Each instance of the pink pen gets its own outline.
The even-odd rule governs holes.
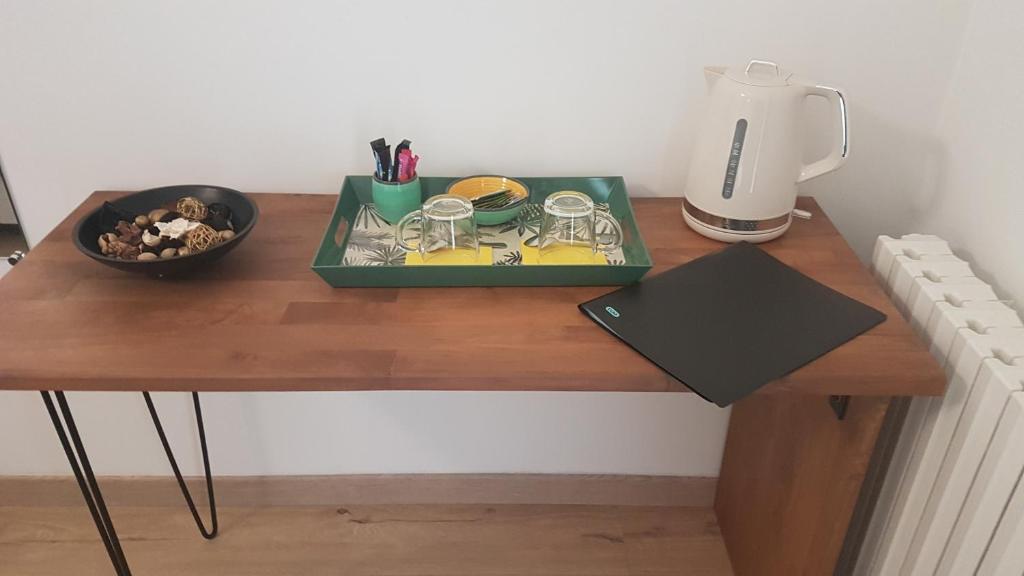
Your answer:
[[[411,151],[407,149],[401,151],[399,161],[399,181],[404,182],[412,180],[415,176],[415,164],[418,157],[414,157]]]
[[[399,153],[398,164],[399,162],[398,171],[398,182],[405,182],[410,181],[408,169],[411,153],[408,149],[404,149]]]
[[[409,160],[407,169],[408,173],[409,179],[415,178],[417,174],[416,167],[420,158],[417,154],[416,156],[412,156]],[[411,151],[410,154],[411,157]]]

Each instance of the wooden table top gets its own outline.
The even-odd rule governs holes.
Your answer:
[[[223,391],[374,390],[690,391],[583,316],[576,304],[610,291],[609,287],[513,288],[330,288],[309,267],[337,198],[332,195],[253,194],[262,218],[247,240],[209,270],[181,280],[155,280],[107,268],[78,253],[71,240],[72,225],[87,211],[119,193],[93,193],[0,281],[0,389]],[[815,202],[802,197],[797,206],[815,213],[810,221],[796,220],[786,236],[763,246],[768,252],[806,274],[889,315],[887,322],[784,378],[765,386],[759,393],[795,392],[822,395],[941,395],[945,385],[943,373]],[[633,203],[639,225],[656,266],[651,275],[723,247],[692,232],[684,223],[677,198],[635,198]]]

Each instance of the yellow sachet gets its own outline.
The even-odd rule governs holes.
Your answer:
[[[428,261],[424,261],[419,252],[411,252],[406,255],[405,264],[409,266],[456,265],[477,265],[488,266],[493,264],[492,248],[489,246],[481,246],[475,256],[472,251],[466,250],[458,250],[440,251],[431,255]]]
[[[609,265],[605,253],[599,252],[595,253],[589,246],[571,247],[560,247],[547,253],[543,262],[540,261],[538,248],[521,244],[522,265]]]

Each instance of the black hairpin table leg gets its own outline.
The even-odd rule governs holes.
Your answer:
[[[218,534],[218,526],[214,492],[205,431],[199,399],[197,392],[192,392],[194,406],[204,467],[210,513],[211,525],[209,531],[205,526],[198,512],[193,499],[180,471],[173,452],[170,446],[150,394],[146,392],[142,392],[155,427],[187,505],[201,534],[205,539],[212,540]]]
[[[62,422],[49,391],[41,391],[42,397],[73,472],[111,561],[118,576],[132,576],[111,520],[66,398],[63,391],[52,392],[56,397],[63,418]]]

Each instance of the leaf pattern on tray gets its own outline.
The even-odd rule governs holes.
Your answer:
[[[364,256],[364,260],[368,265],[381,266],[391,266],[404,265],[406,253],[400,247],[393,245],[383,245],[369,250]]]
[[[502,258],[496,261],[493,265],[500,266],[512,266],[521,265],[523,257],[521,251],[516,250],[507,254]]]
[[[539,231],[543,215],[543,207],[538,204],[527,204],[523,209],[517,218],[503,225],[498,232],[505,233],[513,231],[522,238],[523,242],[528,246],[536,246],[539,240]]]
[[[387,245],[393,243],[392,234],[384,230],[375,230],[356,228],[350,233],[348,245],[353,249],[360,251],[364,251],[378,248],[383,245]]]
[[[373,205],[367,204],[362,206],[356,214],[341,263],[344,266],[404,266],[406,253],[395,244],[394,227],[386,222]],[[540,227],[543,217],[543,206],[539,204],[527,204],[517,218],[505,224],[479,227],[480,245],[492,248],[494,265],[507,266],[522,265],[521,243],[534,248],[538,244]],[[609,264],[620,265],[625,264],[622,252],[618,250],[608,255]],[[596,209],[608,212],[608,203],[596,203]],[[409,226],[409,235],[414,237],[419,225]],[[607,233],[605,224],[598,231],[599,235]]]
[[[355,222],[357,227],[365,229],[373,227],[377,228],[390,226],[389,225],[373,204],[364,204],[360,209],[356,216]]]

